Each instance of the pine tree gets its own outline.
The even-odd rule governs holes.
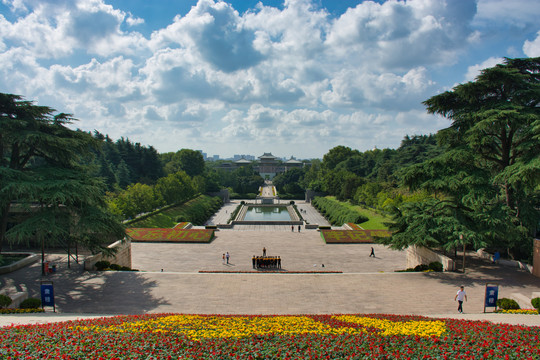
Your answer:
[[[99,249],[105,240],[123,238],[124,229],[106,210],[104,199],[104,184],[98,179],[91,176],[88,168],[83,165],[83,157],[90,154],[95,142],[91,135],[81,131],[72,131],[65,126],[75,121],[69,114],[62,113],[54,115],[55,110],[48,107],[35,105],[20,96],[0,93],[0,251],[5,240],[21,243],[36,239],[44,243],[66,240],[79,243],[90,249]],[[7,225],[12,208],[16,208],[25,215],[12,227],[8,230]]]

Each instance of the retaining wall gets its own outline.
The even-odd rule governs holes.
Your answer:
[[[407,256],[407,268],[413,268],[419,265],[423,264],[427,265],[432,262],[438,262],[442,263],[444,271],[455,271],[455,265],[454,261],[450,258],[441,254],[439,254],[427,248],[415,246],[414,245],[407,248],[406,252]]]
[[[107,256],[102,253],[97,254],[86,258],[84,262],[84,266],[85,270],[90,271],[95,270],[95,264],[99,261],[105,260],[110,262],[112,264],[117,264],[121,266],[125,266],[131,268],[132,264],[131,257],[131,241],[127,239],[123,241],[118,241],[108,246],[110,248],[116,248],[116,253],[110,256]]]
[[[26,257],[16,262],[9,265],[0,267],[0,274],[4,274],[12,272],[39,261],[40,258],[39,255],[31,253],[6,252],[2,254],[9,255],[27,255]]]

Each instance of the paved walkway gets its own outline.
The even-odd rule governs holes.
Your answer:
[[[102,315],[174,312],[178,313],[223,314],[321,314],[344,313],[383,313],[408,314],[485,320],[533,325],[540,325],[540,316],[520,315],[483,314],[484,286],[487,282],[500,284],[499,297],[511,297],[525,301],[540,292],[540,279],[522,270],[493,264],[477,258],[467,258],[469,268],[466,273],[402,273],[393,271],[406,268],[406,253],[389,250],[380,245],[373,245],[377,258],[368,258],[372,244],[326,245],[316,230],[291,231],[246,231],[218,230],[216,238],[211,244],[132,244],[132,263],[141,272],[84,272],[79,264],[68,270],[65,255],[49,255],[47,259],[57,264],[58,272],[43,279],[54,281],[55,296],[59,317],[50,314],[30,315],[0,315],[0,324],[44,322]],[[0,277],[0,288],[14,287],[20,290],[27,289],[31,297],[39,297],[40,267],[39,263]],[[251,255],[262,255],[262,247],[267,248],[267,255],[281,255],[284,270],[305,272],[301,274],[252,273]],[[454,299],[458,286],[464,284],[469,300],[464,306],[466,314],[457,314]],[[230,264],[222,264],[221,255],[228,251],[231,256]],[[230,271],[251,273],[198,273],[202,271]],[[310,271],[341,271],[341,274],[315,273]]]
[[[304,201],[295,200],[295,203],[301,214],[305,224],[315,224],[323,226],[330,226],[330,224],[311,204]],[[227,224],[236,207],[240,205],[241,200],[233,200],[225,205],[204,224],[209,225]],[[235,225],[232,230],[239,231],[291,231],[291,227],[287,225]],[[276,200],[276,204],[289,204],[291,200]],[[255,203],[255,200],[249,200],[247,201]]]

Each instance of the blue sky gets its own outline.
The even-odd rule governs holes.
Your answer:
[[[42,105],[52,106],[59,111],[72,113],[79,120],[75,126],[88,131],[98,130],[116,139],[122,136],[164,152],[188,148],[228,157],[237,154],[259,155],[271,151],[275,156],[305,158],[321,157],[330,149],[340,144],[363,151],[374,148],[397,148],[405,135],[428,134],[450,125],[448,120],[427,114],[421,102],[462,82],[473,80],[480,69],[493,66],[505,57],[540,57],[540,2],[536,0],[477,0],[341,1],[313,0],[260,1],[168,0],[0,0],[0,92],[19,94]]]

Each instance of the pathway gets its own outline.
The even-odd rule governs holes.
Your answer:
[[[218,230],[216,239],[211,244],[132,244],[133,267],[143,271],[137,272],[83,272],[81,265],[67,269],[65,256],[49,255],[47,259],[57,264],[58,272],[43,279],[54,281],[57,311],[77,317],[95,314],[129,314],[174,312],[178,313],[265,314],[387,313],[428,315],[442,317],[491,319],[498,321],[540,325],[539,316],[525,316],[483,315],[484,284],[494,282],[500,285],[499,297],[520,296],[527,299],[540,292],[540,279],[518,269],[492,264],[480,259],[467,259],[471,268],[465,273],[397,273],[393,270],[406,268],[405,253],[388,250],[380,245],[374,245],[377,258],[369,258],[370,244],[326,245],[316,230],[303,230],[299,232],[283,231],[242,231]],[[284,270],[306,272],[301,274],[242,273],[199,273],[199,271],[251,271],[251,255],[260,255],[264,246],[268,254],[282,256]],[[11,286],[28,289],[30,296],[39,298],[40,264],[34,265],[0,277],[0,288]],[[464,306],[466,314],[457,314],[454,296],[458,286],[465,285],[469,300]],[[0,326],[10,321],[51,321],[49,315],[19,316],[1,315]],[[222,264],[221,255],[228,251],[231,255],[231,265]],[[342,271],[342,274],[316,274],[309,271]],[[306,209],[309,215],[311,211],[309,204],[298,204]]]

